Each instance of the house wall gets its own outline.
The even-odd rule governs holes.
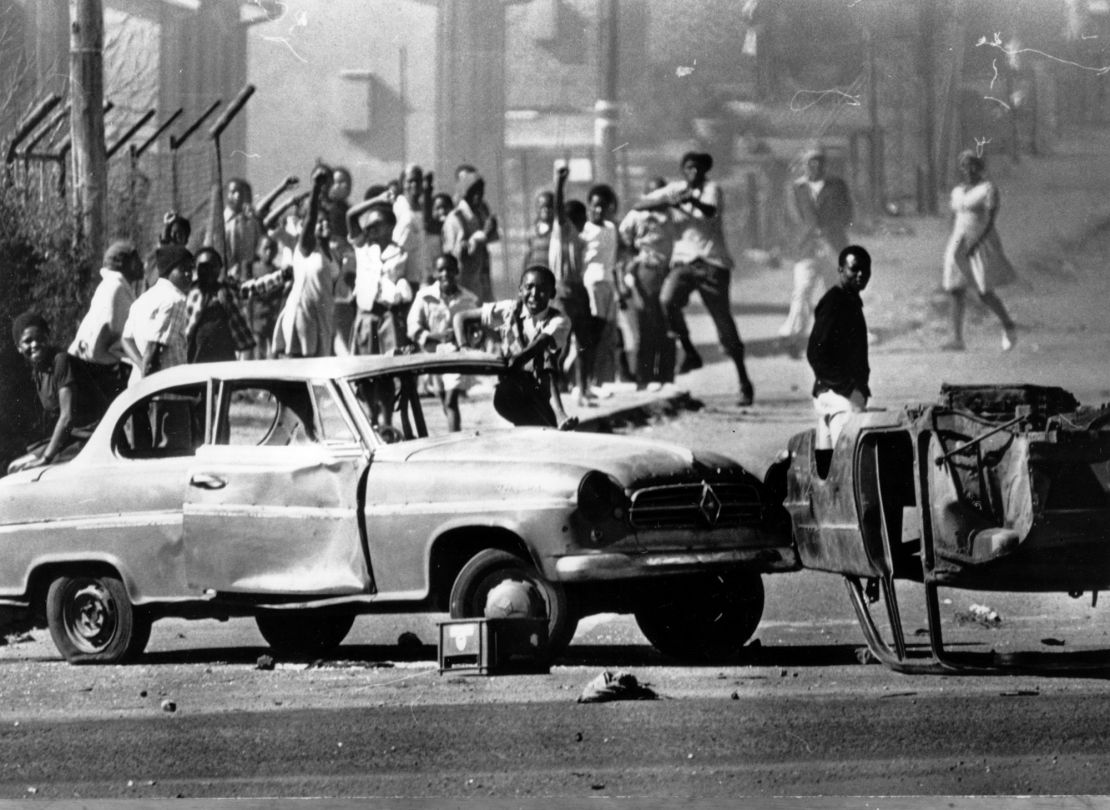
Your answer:
[[[350,168],[355,196],[360,197],[367,186],[397,176],[404,161],[436,165],[436,135],[435,127],[437,30],[435,5],[408,0],[369,3],[364,0],[290,0],[282,4],[286,12],[279,19],[250,27],[247,34],[248,79],[259,88],[249,106],[246,174],[258,190],[270,189],[291,172],[306,182],[316,159]],[[402,77],[402,47],[404,52],[404,129],[398,123]],[[344,72],[364,74],[355,78],[344,78]]]

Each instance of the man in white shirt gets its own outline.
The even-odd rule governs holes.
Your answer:
[[[100,282],[93,294],[88,311],[80,323],[68,353],[85,361],[99,386],[109,401],[126,387],[123,362],[125,355],[121,340],[131,305],[135,300],[134,284],[143,277],[144,271],[141,258],[133,243],[121,240],[112,243],[105,253]]]
[[[187,358],[186,325],[186,293],[192,281],[195,267],[193,254],[183,246],[172,244],[158,247],[154,256],[159,277],[153,286],[133,302],[123,330],[122,345],[133,365],[130,383],[132,387],[142,378],[163,369],[185,363]]]
[[[680,341],[685,353],[680,373],[700,368],[702,361],[688,334],[682,312],[692,292],[697,289],[714,322],[722,348],[734,360],[739,380],[741,406],[751,405],[754,397],[754,389],[744,363],[744,346],[731,313],[729,290],[733,261],[725,242],[722,227],[724,203],[723,195],[717,184],[705,178],[714,162],[708,153],[690,152],[682,156],[681,167],[685,180],[672,183],[641,198],[633,207],[639,211],[670,207],[676,236],[671,257],[671,268],[664,282],[660,297],[672,333]]]

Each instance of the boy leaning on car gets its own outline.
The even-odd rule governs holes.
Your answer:
[[[485,303],[482,307],[457,313],[453,321],[458,345],[466,345],[467,326],[474,321],[480,321],[483,327],[497,330],[500,335],[502,351],[508,363],[508,372],[526,372],[526,374],[503,374],[494,405],[504,405],[504,415],[517,425],[524,424],[572,429],[577,425],[577,419],[566,415],[560,395],[558,375],[558,360],[566,346],[571,328],[569,318],[550,304],[556,292],[555,275],[545,265],[532,265],[522,273],[518,298]]]
[[[867,286],[871,276],[871,256],[862,246],[850,245],[841,251],[838,258],[839,283],[824,295],[815,309],[815,318],[807,348],[807,358],[816,376],[812,393],[818,418],[815,446],[819,468],[826,470],[838,436],[849,414],[863,411],[870,396],[867,328],[859,293]]]

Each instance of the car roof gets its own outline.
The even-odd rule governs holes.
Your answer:
[[[367,355],[313,358],[285,358],[273,360],[242,360],[178,365],[144,378],[130,392],[139,395],[173,387],[206,381],[210,379],[237,380],[301,380],[348,378],[370,374],[419,370],[433,365],[437,371],[485,366],[492,372],[505,368],[504,360],[496,355],[472,350],[464,350],[453,353],[418,353],[393,356],[379,355]]]

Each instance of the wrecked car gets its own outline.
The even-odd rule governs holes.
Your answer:
[[[1064,389],[1031,385],[943,386],[939,401],[894,411],[873,411],[852,415],[838,439],[826,470],[817,462],[813,429],[793,436],[784,458],[771,467],[765,481],[784,498],[803,567],[844,575],[853,606],[872,654],[887,666],[906,672],[1029,670],[1110,665],[1107,656],[1071,660],[971,651],[945,646],[938,588],[1036,593],[1098,594],[1110,581],[1110,410],[1080,409],[1074,397]],[[929,649],[908,643],[895,586],[896,579],[923,583]]]
[[[546,618],[550,656],[567,646],[581,617],[600,611],[633,612],[648,640],[665,653],[696,660],[739,648],[754,633],[763,612],[762,573],[798,567],[780,505],[768,504],[760,481],[727,457],[643,439],[511,425],[495,409],[499,385],[513,374],[500,357],[469,351],[452,354],[276,360],[179,366],[152,375],[117,398],[80,452],[69,461],[0,478],[0,606],[24,609],[45,622],[59,651],[71,663],[118,662],[141,653],[157,618],[253,616],[262,635],[277,650],[312,655],[341,643],[359,613],[447,611],[455,618],[517,615]],[[437,398],[420,395],[421,376],[453,375],[466,394],[459,399],[462,430],[453,433]]]

